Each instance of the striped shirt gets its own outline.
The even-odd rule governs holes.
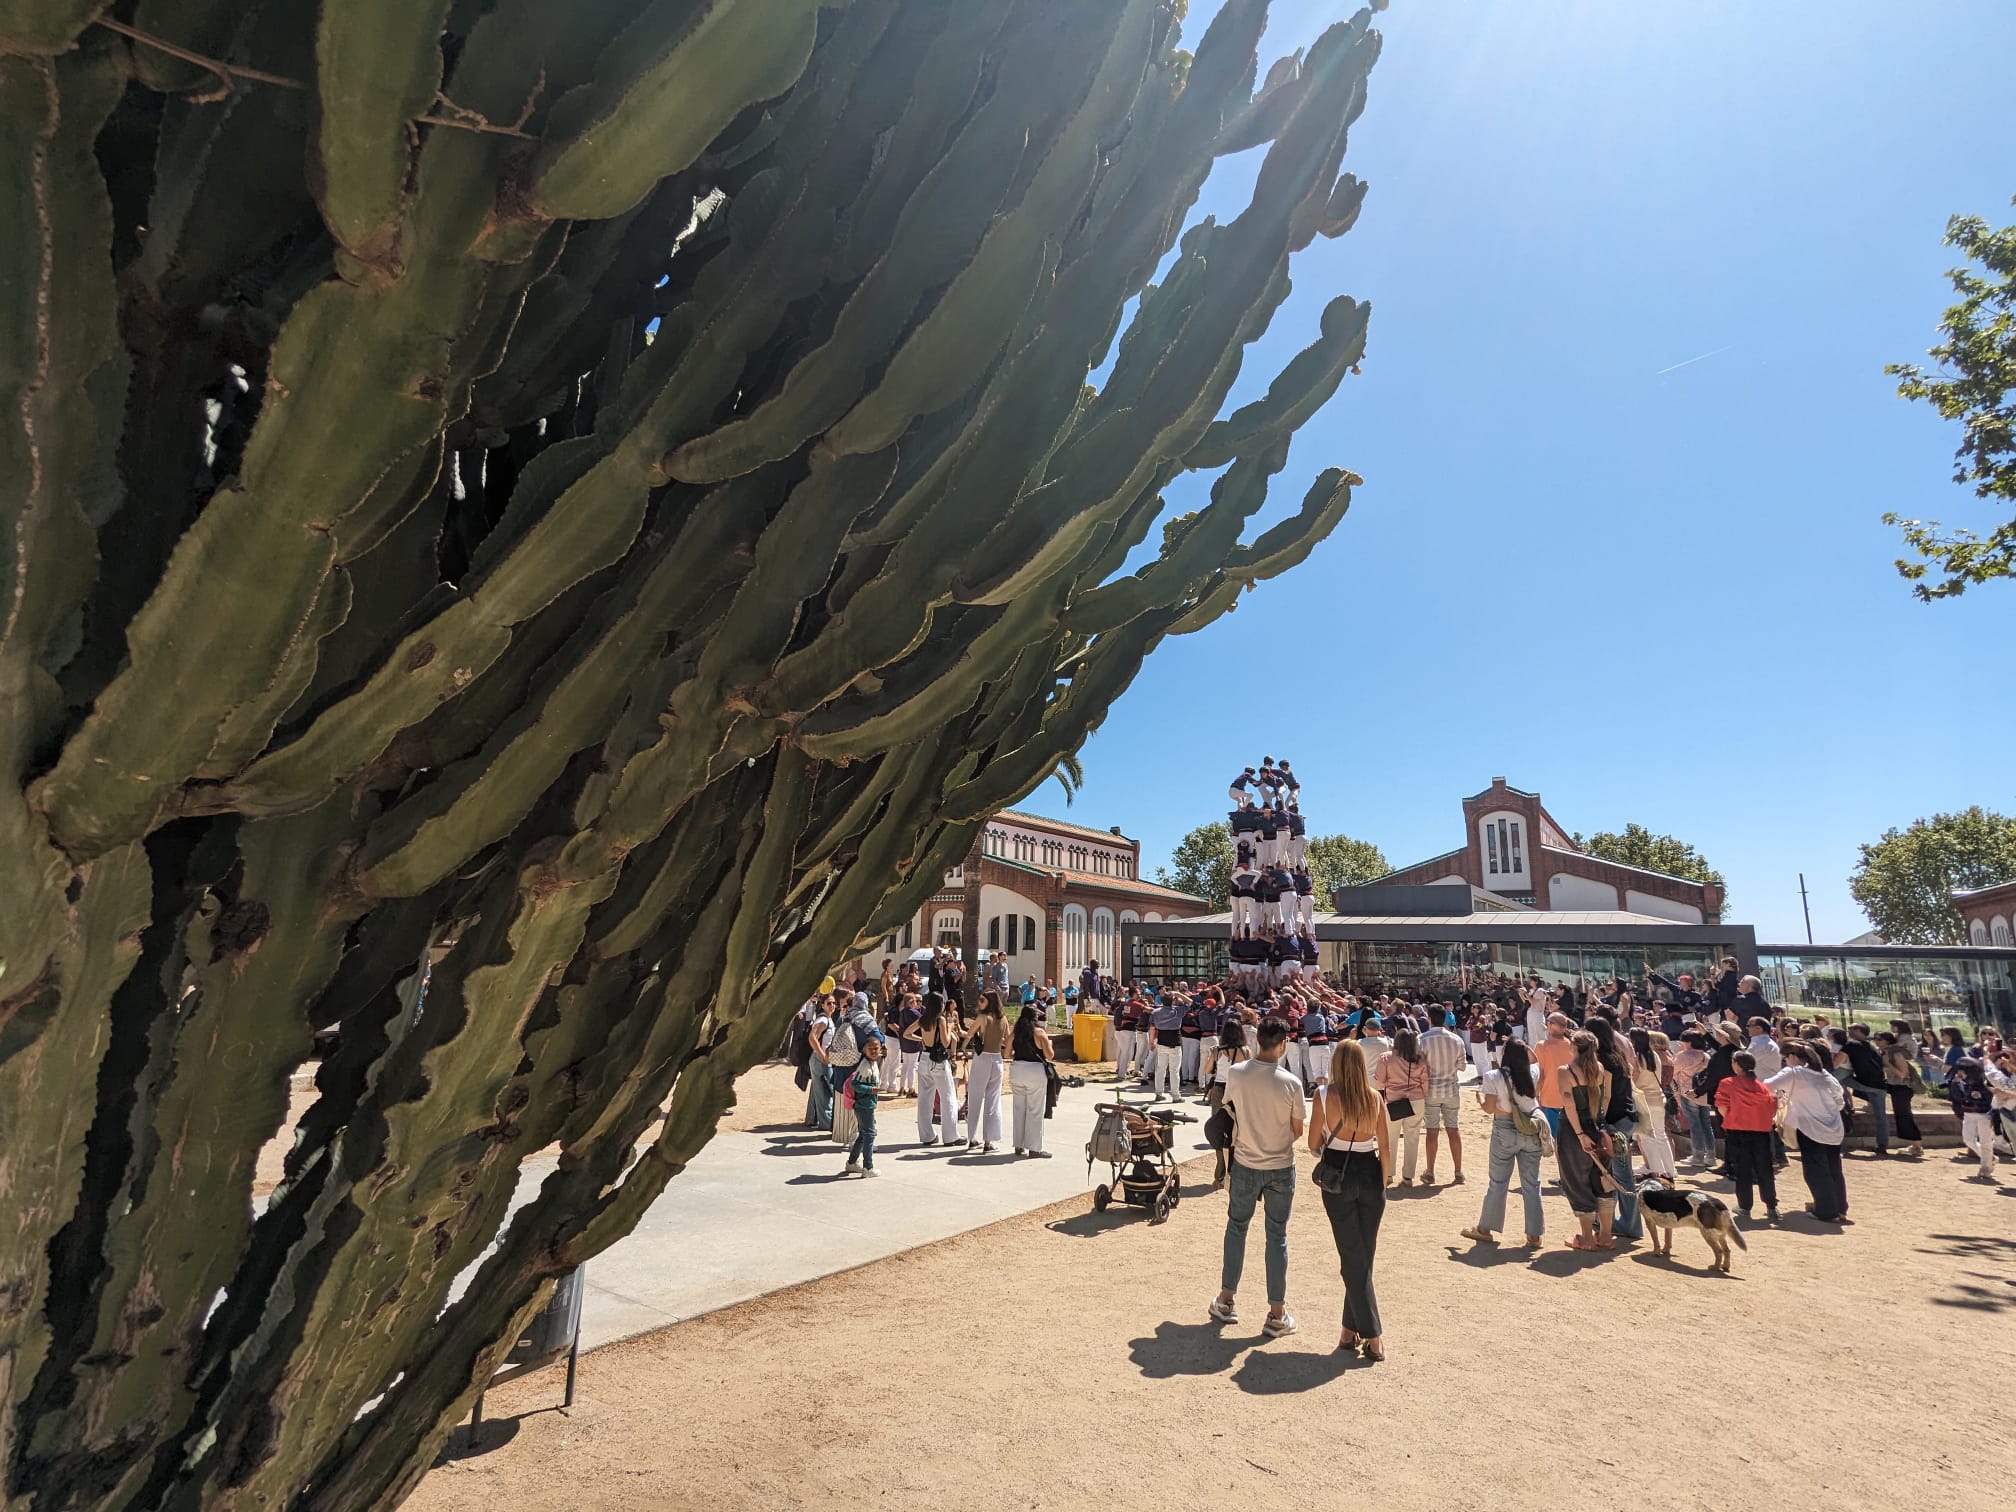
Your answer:
[[[1459,1036],[1444,1027],[1433,1027],[1420,1037],[1418,1047],[1427,1063],[1429,1072],[1429,1097],[1434,1098],[1454,1098],[1457,1094],[1458,1078],[1468,1059],[1467,1047]]]

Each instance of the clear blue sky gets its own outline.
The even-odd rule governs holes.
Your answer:
[[[1298,261],[1294,296],[1249,358],[1235,402],[1243,402],[1307,339],[1324,300],[1346,291],[1374,305],[1364,369],[1303,432],[1263,523],[1294,505],[1314,472],[1336,462],[1365,477],[1347,520],[1308,561],[1202,633],[1165,642],[1083,752],[1088,784],[1070,811],[1049,784],[1024,805],[1139,836],[1149,873],[1187,828],[1221,815],[1228,775],[1264,754],[1292,757],[1315,828],[1372,839],[1400,866],[1461,844],[1460,799],[1502,774],[1584,833],[1639,822],[1695,843],[1729,878],[1733,915],[1770,941],[1803,939],[1796,874],[1806,872],[1817,941],[1839,941],[1868,928],[1845,886],[1860,843],[1917,816],[1974,803],[2016,810],[2016,584],[1991,585],[1940,605],[1919,605],[1891,566],[1899,545],[1882,512],[1994,523],[1949,477],[1957,432],[1896,396],[1883,364],[1920,357],[1948,300],[1943,226],[1953,212],[2016,219],[2015,5],[1992,0],[1555,0],[1396,0],[1346,165],[1372,184],[1358,227]],[[1353,9],[1327,0],[1278,0],[1262,64]],[[1231,161],[1212,179],[1202,210],[1236,214],[1251,165]],[[1218,0],[1192,0],[1189,36],[1199,36]],[[1201,480],[1187,479],[1171,502],[1193,508]]]

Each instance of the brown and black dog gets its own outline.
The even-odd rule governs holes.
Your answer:
[[[1671,1257],[1675,1230],[1692,1227],[1701,1233],[1713,1252],[1715,1270],[1723,1274],[1732,1271],[1732,1244],[1747,1251],[1747,1241],[1734,1223],[1730,1208],[1716,1196],[1701,1192],[1678,1190],[1667,1178],[1650,1174],[1638,1187],[1639,1206],[1652,1241],[1653,1253]]]

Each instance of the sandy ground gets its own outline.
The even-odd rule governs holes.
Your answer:
[[[1483,1189],[1482,1115],[1472,1115],[1468,1185],[1395,1193],[1381,1235],[1378,1284],[1390,1359],[1376,1367],[1333,1352],[1341,1294],[1334,1249],[1315,1188],[1300,1184],[1290,1229],[1290,1306],[1304,1324],[1297,1337],[1264,1342],[1260,1223],[1254,1221],[1240,1325],[1219,1329],[1203,1317],[1217,1280],[1225,1199],[1208,1192],[1208,1162],[1187,1166],[1186,1200],[1166,1225],[1072,1201],[604,1349],[583,1358],[575,1407],[561,1412],[557,1369],[494,1391],[479,1440],[461,1432],[409,1505],[420,1509],[763,1508],[837,1504],[950,1509],[1364,1506],[1385,1509],[1719,1508],[1768,1498],[1787,1508],[1867,1508],[1875,1498],[1943,1506],[1997,1505],[2016,1474],[2016,1443],[2001,1388],[2016,1309],[2016,1185],[1977,1186],[1943,1153],[1918,1162],[1849,1159],[1853,1227],[1834,1231],[1797,1217],[1777,1231],[1754,1227],[1730,1277],[1713,1275],[1700,1237],[1680,1235],[1674,1263],[1638,1247],[1589,1258],[1559,1248],[1573,1224],[1550,1188],[1546,1253],[1472,1247],[1456,1231],[1475,1220]],[[1791,1213],[1806,1199],[1795,1163],[1782,1196]],[[886,1182],[860,1185],[862,1202],[900,1200]]]

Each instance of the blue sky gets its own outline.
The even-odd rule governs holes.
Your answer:
[[[1348,518],[1309,560],[1206,631],[1165,643],[1084,750],[1087,784],[1071,810],[1048,784],[1024,805],[1139,836],[1150,872],[1187,828],[1220,815],[1227,776],[1263,754],[1292,757],[1316,828],[1372,839],[1400,866],[1461,843],[1460,799],[1502,774],[1584,833],[1639,822],[1695,843],[1729,878],[1733,915],[1770,941],[1803,939],[1796,874],[1806,872],[1817,941],[1845,940],[1868,926],[1846,890],[1859,843],[1921,815],[1976,803],[2016,810],[2016,701],[2009,694],[2016,583],[1922,606],[1890,565],[1900,550],[1882,512],[1993,524],[1949,474],[1958,432],[1896,396],[1883,364],[1920,357],[1948,300],[1946,217],[2016,218],[2008,60],[2016,55],[2016,3],[1922,0],[1908,8],[1850,0],[1396,0],[1347,165],[1372,185],[1358,227],[1297,261],[1294,296],[1249,357],[1234,403],[1247,400],[1310,335],[1323,302],[1346,291],[1374,305],[1364,370],[1303,430],[1264,523],[1295,505],[1312,474],[1335,462],[1365,477]],[[1352,9],[1326,0],[1278,0],[1262,65]],[[1226,162],[1199,210],[1236,215],[1252,164]],[[1199,36],[1217,0],[1192,0],[1189,36]],[[1194,478],[1171,490],[1173,506],[1195,507]]]

